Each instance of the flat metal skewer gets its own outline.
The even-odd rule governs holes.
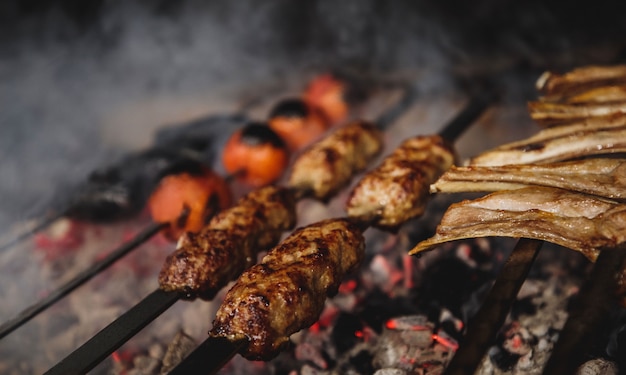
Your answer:
[[[129,310],[102,330],[97,334],[45,373],[47,375],[72,375],[85,374],[132,337],[177,301],[180,297],[178,293],[164,291],[157,289],[145,298],[140,303]]]
[[[472,319],[468,325],[467,331],[459,348],[444,373],[449,374],[474,374],[490,345],[495,341],[498,330],[502,327],[513,303],[535,260],[541,248],[543,241],[527,239],[520,239],[499,274],[492,288],[477,314]]]

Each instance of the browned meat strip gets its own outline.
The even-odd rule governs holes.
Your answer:
[[[566,124],[595,117],[602,117],[626,114],[626,101],[603,103],[586,103],[582,104],[554,103],[543,101],[528,102],[528,107],[531,118],[539,124],[548,126]]]
[[[430,188],[431,193],[441,192],[446,193],[492,191],[516,189],[531,185],[555,187],[622,201],[626,198],[626,160],[600,158],[558,163],[545,164],[511,165],[488,167],[475,166],[459,167],[453,167],[441,176]]]
[[[620,115],[586,120],[575,124],[545,129],[526,139],[506,144],[480,154],[469,161],[469,165],[494,166],[512,164],[524,164],[563,161],[585,156],[615,153],[626,151],[626,116]]]
[[[363,122],[355,122],[337,130],[329,136],[314,144],[295,160],[289,180],[288,185],[293,188],[311,195],[315,198],[323,201],[327,200],[335,194],[343,187],[348,184],[352,176],[369,165],[382,149],[383,137],[380,131],[371,125]]]
[[[554,96],[588,89],[594,87],[603,86],[621,83],[626,83],[626,65],[616,65],[612,66],[588,66],[575,69],[563,74],[559,74],[551,72],[546,72],[536,81],[536,88],[543,93],[547,95]]]
[[[355,269],[364,255],[364,239],[359,228],[346,219],[330,219],[304,227],[296,231],[267,254],[260,263],[245,271],[229,291],[217,313],[210,335],[224,337],[230,340],[248,339],[249,343],[242,355],[251,360],[267,360],[277,355],[288,342],[290,335],[313,324],[318,318],[323,308],[326,297],[335,293],[345,275]]]
[[[572,96],[566,99],[568,103],[576,104],[589,103],[601,103],[622,102],[626,102],[626,85],[621,85],[619,86],[608,86],[600,87],[588,90]]]
[[[395,228],[410,219],[423,213],[428,195],[428,186],[453,164],[455,157],[452,148],[448,146],[441,137],[434,135],[413,137],[405,141],[390,155],[383,160],[382,164],[364,176],[351,193],[347,203],[347,212],[350,217],[357,217],[369,220],[374,220],[374,225],[383,228]]]
[[[189,298],[199,297],[205,299],[210,299],[229,282],[234,279],[245,269],[256,262],[257,254],[275,245],[279,240],[283,232],[293,227],[296,221],[295,202],[292,192],[285,188],[269,186],[252,192],[244,197],[234,206],[217,214],[205,228],[197,233],[185,233],[179,240],[176,251],[167,257],[159,276],[160,288],[167,291],[178,291],[183,293]]]
[[[537,187],[529,187],[522,189],[492,193],[480,199],[464,201],[450,206],[437,229],[435,236],[417,244],[409,253],[413,255],[432,249],[441,243],[461,239],[491,236],[520,237],[537,239],[555,243],[580,252],[592,261],[596,259],[599,248],[616,246],[626,241],[626,205],[600,198],[555,188]]]

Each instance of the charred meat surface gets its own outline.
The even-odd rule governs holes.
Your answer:
[[[354,122],[335,131],[331,134],[313,145],[297,158],[293,165],[291,174],[287,185],[297,190],[310,193],[314,198],[324,201],[329,199],[348,183],[353,175],[362,170],[379,154],[383,146],[383,137],[380,131],[370,124],[363,122]]]
[[[270,186],[252,192],[245,196],[234,206],[216,215],[204,229],[197,233],[186,233],[179,239],[177,250],[167,257],[159,276],[160,288],[167,291],[177,291],[183,293],[189,298],[199,297],[205,299],[211,299],[215,293],[236,277],[245,269],[255,262],[258,253],[275,245],[279,240],[283,232],[293,227],[296,221],[295,202],[293,195],[288,189]]]
[[[299,229],[270,251],[261,262],[244,272],[227,294],[216,316],[210,335],[234,340],[247,339],[249,343],[242,355],[251,360],[270,360],[288,343],[290,335],[313,324],[318,318],[323,309],[326,297],[335,294],[345,275],[355,270],[363,258],[365,244],[361,230],[347,219],[329,219]]]
[[[532,185],[555,187],[622,201],[626,198],[626,160],[600,158],[566,162],[545,164],[509,165],[488,167],[476,166],[458,167],[454,166],[446,172],[430,187],[431,193],[482,192],[516,189]]]
[[[375,169],[364,176],[351,193],[347,203],[348,216],[375,219],[375,225],[384,228],[395,228],[410,219],[422,214],[429,194],[428,186],[453,164],[455,157],[453,150],[440,136],[418,136],[405,141]]]
[[[467,200],[451,205],[446,212],[433,237],[417,244],[409,253],[413,255],[432,249],[442,243],[461,239],[492,236],[521,237],[548,241],[580,252],[592,261],[596,259],[600,248],[617,246],[626,240],[626,206],[613,201],[584,194],[572,192],[556,188],[538,187],[530,187],[522,189],[497,192],[475,200]]]

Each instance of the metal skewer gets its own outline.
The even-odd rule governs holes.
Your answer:
[[[110,253],[105,258],[86,269],[39,301],[23,310],[14,317],[0,325],[0,339],[12,332],[52,305],[89,280],[137,247],[138,247],[169,224],[165,223],[153,223],[147,227],[130,241],[122,245]]]
[[[227,362],[226,358],[229,359],[235,356],[247,343],[247,341],[233,343],[224,348],[230,351],[214,352],[213,348],[218,347],[224,340],[224,338],[218,337],[209,337],[201,344],[188,356],[189,362],[185,359],[169,374],[183,374],[190,375],[213,374],[217,373]],[[451,120],[446,125],[438,134],[446,141],[452,143],[489,107],[496,98],[496,93],[491,90],[487,90],[480,95],[474,96],[470,102]],[[373,224],[375,218],[347,218],[355,222],[363,232]],[[215,359],[216,355],[221,355]]]
[[[489,347],[495,340],[497,332],[504,323],[507,315],[541,248],[543,241],[527,239],[520,239],[499,274],[486,299],[477,313],[470,322],[463,341],[472,344],[467,346],[462,343],[446,369],[444,374],[474,374]]]

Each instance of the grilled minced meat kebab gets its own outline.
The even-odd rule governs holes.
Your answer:
[[[469,165],[492,166],[515,164],[545,163],[550,162],[563,161],[579,157],[624,152],[626,151],[626,115],[621,115],[598,118],[591,118],[574,124],[544,129],[527,139],[506,144],[480,154],[469,161]]]
[[[258,252],[268,249],[276,244],[284,231],[293,227],[296,221],[295,202],[293,195],[288,189],[270,186],[256,190],[241,198],[236,205],[219,213],[213,217],[207,226],[197,233],[187,232],[180,237],[176,251],[168,256],[159,276],[160,288],[167,291],[179,291],[191,298],[198,296],[209,300],[223,287],[256,261]]]
[[[462,239],[492,236],[517,237],[532,238],[554,243],[583,253],[588,259],[595,261],[600,248],[617,246],[626,240],[626,206],[610,200],[556,188],[540,187],[529,187],[524,189],[496,192],[475,200],[467,200],[451,205],[444,215],[433,237],[417,244],[409,253],[413,255],[432,249],[442,243]]]
[[[376,223],[382,226],[397,226],[422,212],[428,196],[428,187],[454,160],[453,150],[438,136],[412,138],[406,141],[383,162],[382,166],[367,174],[351,195],[352,203],[348,219],[332,219],[313,224],[297,231],[269,252],[262,262],[245,271],[227,294],[224,302],[217,313],[210,335],[226,338],[230,341],[245,340],[249,343],[240,353],[247,358],[267,360],[275,356],[288,341],[290,335],[314,323],[319,317],[326,297],[335,293],[345,275],[355,269],[363,257],[364,243],[362,232],[366,226]],[[386,196],[390,196],[384,204],[391,210],[380,210],[379,200]],[[364,181],[368,181],[366,187],[361,187]]]
[[[382,148],[382,135],[377,128],[362,122],[355,122],[335,131],[300,155],[293,166],[288,188],[266,187],[247,195],[235,206],[218,214],[197,234],[188,233],[182,236],[174,253],[168,256],[159,276],[160,286],[162,290],[183,292],[188,298],[200,297],[208,300],[230,281],[234,279],[245,269],[256,262],[257,254],[275,245],[281,237],[282,232],[293,227],[296,217],[294,206],[297,199],[309,195],[324,201],[351,181],[350,177],[364,168],[375,158]]]
[[[326,201],[346,185],[355,173],[364,169],[382,149],[383,134],[372,125],[365,122],[354,122],[314,144],[294,162],[288,184],[292,188],[309,194],[320,201]]]
[[[543,164],[509,165],[489,167],[477,166],[458,167],[454,166],[444,173],[430,188],[431,193],[482,192],[516,189],[532,185],[555,187],[622,201],[626,199],[626,159],[615,159],[599,158],[557,163]]]
[[[329,219],[298,229],[267,254],[259,264],[253,266],[242,274],[234,285],[228,292],[216,315],[210,336],[224,337],[232,341],[243,339],[250,341],[241,354],[250,360],[270,360],[289,342],[289,336],[303,328],[312,325],[319,317],[323,309],[326,297],[335,294],[345,275],[355,270],[364,256],[365,241],[360,228],[348,219]]]
[[[451,147],[438,135],[413,137],[405,141],[375,169],[364,176],[351,193],[347,203],[347,212],[350,217],[359,217],[368,220],[373,219],[376,227],[393,229],[410,219],[422,214],[425,208],[425,202],[429,195],[428,186],[432,183],[446,170],[454,163],[455,155]]]

